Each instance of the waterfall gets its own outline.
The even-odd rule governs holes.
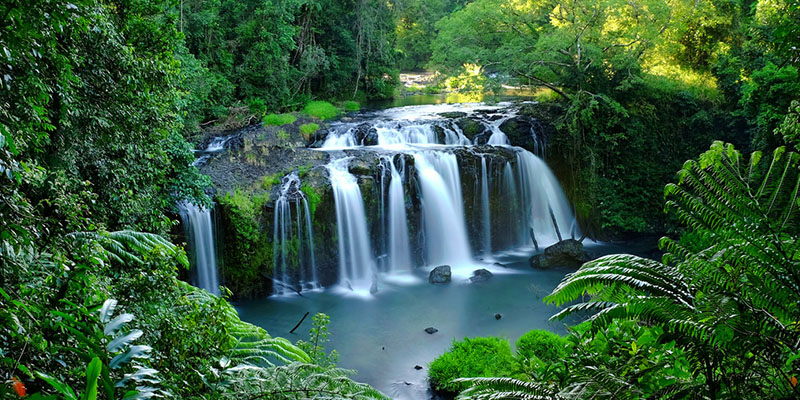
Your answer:
[[[317,279],[316,263],[314,251],[312,224],[308,202],[305,195],[301,189],[301,181],[296,171],[284,177],[281,184],[279,196],[275,203],[273,241],[273,293],[278,294],[285,294],[288,288],[292,291],[319,287]],[[296,288],[294,282],[299,283]]]
[[[457,160],[454,154],[439,152],[417,152],[414,156],[422,193],[421,201],[423,210],[426,254],[428,264],[433,265],[448,264],[466,264],[470,262],[472,253],[468,242],[463,210],[463,202]]]
[[[504,197],[503,196],[504,203],[507,207],[506,220],[506,226],[510,227],[513,232],[509,232],[511,236],[510,245],[517,247],[526,245],[528,241],[524,235],[528,235],[526,223],[521,224],[518,222],[522,214],[520,208],[520,199],[517,182],[518,174],[516,174],[510,162],[506,162],[503,171],[503,183],[502,185]]]
[[[327,167],[330,174],[330,179],[334,196],[337,226],[340,274],[340,283],[349,283],[353,286],[372,282],[376,272],[375,262],[369,239],[367,224],[362,195],[356,179],[347,169],[348,158],[342,158],[331,162]]]
[[[489,128],[492,133],[490,137],[487,142],[488,145],[499,145],[506,146],[510,144],[510,142],[507,136],[499,127],[507,120],[515,116],[515,114],[507,114],[501,118],[489,124]]]
[[[561,188],[553,174],[544,162],[538,157],[529,152],[520,149],[517,153],[517,168],[519,187],[519,203],[523,208],[524,222],[527,226],[521,226],[520,241],[526,245],[533,245],[528,233],[529,229],[533,229],[540,243],[552,243],[558,240],[555,224],[557,225],[562,237],[567,238],[572,234],[579,235],[571,209]]]
[[[193,271],[196,276],[195,280],[196,286],[217,295],[219,294],[219,283],[212,226],[211,211],[193,204],[183,202],[178,204],[179,213],[184,226],[188,246],[193,255]]]
[[[389,245],[388,258],[389,272],[403,270],[411,270],[411,264],[409,240],[409,234],[407,222],[405,197],[403,190],[403,180],[395,165],[394,161],[390,159],[388,161],[391,171],[391,180],[389,186],[388,200],[389,206]]]
[[[487,255],[491,254],[491,223],[489,197],[489,180],[487,170],[486,160],[484,156],[481,156],[481,212],[482,228],[483,250],[483,254]]]

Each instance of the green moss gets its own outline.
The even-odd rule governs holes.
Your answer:
[[[518,369],[518,365],[512,354],[510,346],[507,340],[494,337],[478,337],[472,339],[466,338],[462,341],[455,341],[448,351],[435,359],[430,365],[428,374],[431,385],[434,389],[453,393],[464,389],[466,385],[459,383],[453,383],[451,380],[462,377],[498,377],[509,376]]]
[[[263,178],[263,184],[264,188],[267,192],[271,191],[272,185],[280,184],[282,177],[287,174],[282,171],[271,175],[268,175]]]
[[[304,178],[313,167],[313,166],[310,162],[309,164],[302,166],[301,165],[298,169],[299,176],[300,178]]]
[[[300,132],[302,136],[303,136],[305,140],[309,140],[310,139],[310,135],[314,133],[319,129],[319,125],[315,123],[308,123],[300,126]]]
[[[288,141],[290,138],[290,134],[284,130],[279,130],[277,133],[278,138],[283,141]]]
[[[307,114],[324,120],[336,117],[339,113],[339,110],[329,102],[321,101],[310,101],[305,107],[303,111]]]
[[[315,211],[321,200],[321,196],[316,189],[304,182],[301,186],[301,190],[306,196],[308,202],[310,213],[311,213],[312,221],[314,220]]]
[[[356,111],[360,110],[360,105],[358,102],[354,101],[346,101],[344,104],[344,109],[348,111]]]
[[[279,126],[294,123],[297,119],[294,115],[290,114],[269,114],[263,117],[263,124],[270,126]]]

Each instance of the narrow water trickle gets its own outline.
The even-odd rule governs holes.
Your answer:
[[[284,177],[281,184],[279,196],[275,203],[273,242],[273,293],[281,294],[319,287],[314,249],[312,223],[307,199],[301,188],[301,181],[296,171]]]
[[[486,159],[483,155],[481,158],[481,210],[483,254],[487,255],[491,254],[491,224],[489,190],[489,179],[487,169]]]
[[[189,249],[193,255],[193,273],[195,277],[194,281],[196,286],[217,295],[219,294],[219,283],[212,224],[211,211],[193,204],[184,202],[178,204],[179,212],[184,227]]]

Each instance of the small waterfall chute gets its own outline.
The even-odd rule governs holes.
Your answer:
[[[388,194],[388,228],[389,233],[388,238],[389,242],[388,255],[388,260],[389,272],[393,272],[403,270],[410,270],[412,266],[410,255],[409,234],[407,220],[405,198],[403,187],[403,179],[396,166],[393,159],[386,160],[390,167],[390,179]]]
[[[284,294],[290,291],[296,292],[301,290],[318,288],[317,271],[314,249],[313,234],[311,216],[307,199],[301,188],[301,181],[296,171],[284,177],[281,183],[279,195],[275,203],[273,241],[273,293],[278,294]]]
[[[425,245],[428,264],[434,266],[443,264],[460,265],[468,264],[472,262],[470,246],[468,242],[463,210],[463,202],[457,160],[454,154],[443,152],[419,152],[414,154],[415,164],[418,173],[421,189],[421,198],[426,242]]]
[[[491,223],[490,206],[489,183],[489,178],[487,168],[486,158],[481,155],[481,217],[483,254],[487,255],[491,254]]]
[[[330,176],[330,180],[334,196],[337,225],[340,277],[340,284],[349,285],[354,289],[373,286],[377,273],[375,260],[369,237],[362,195],[357,180],[347,169],[349,158],[343,158],[332,161],[327,166]]]
[[[204,289],[215,295],[219,295],[219,282],[212,221],[211,210],[186,202],[180,202],[178,206],[179,212],[185,231],[188,246],[192,254],[194,282],[197,287]]]

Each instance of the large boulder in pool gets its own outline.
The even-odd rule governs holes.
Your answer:
[[[429,283],[447,283],[451,281],[451,267],[448,265],[441,265],[443,266],[438,266],[433,269],[430,273],[429,278]]]
[[[531,257],[529,261],[531,267],[541,269],[550,268],[556,266],[578,266],[590,259],[585,251],[581,242],[574,239],[566,239],[546,248],[543,254],[538,254]]]

